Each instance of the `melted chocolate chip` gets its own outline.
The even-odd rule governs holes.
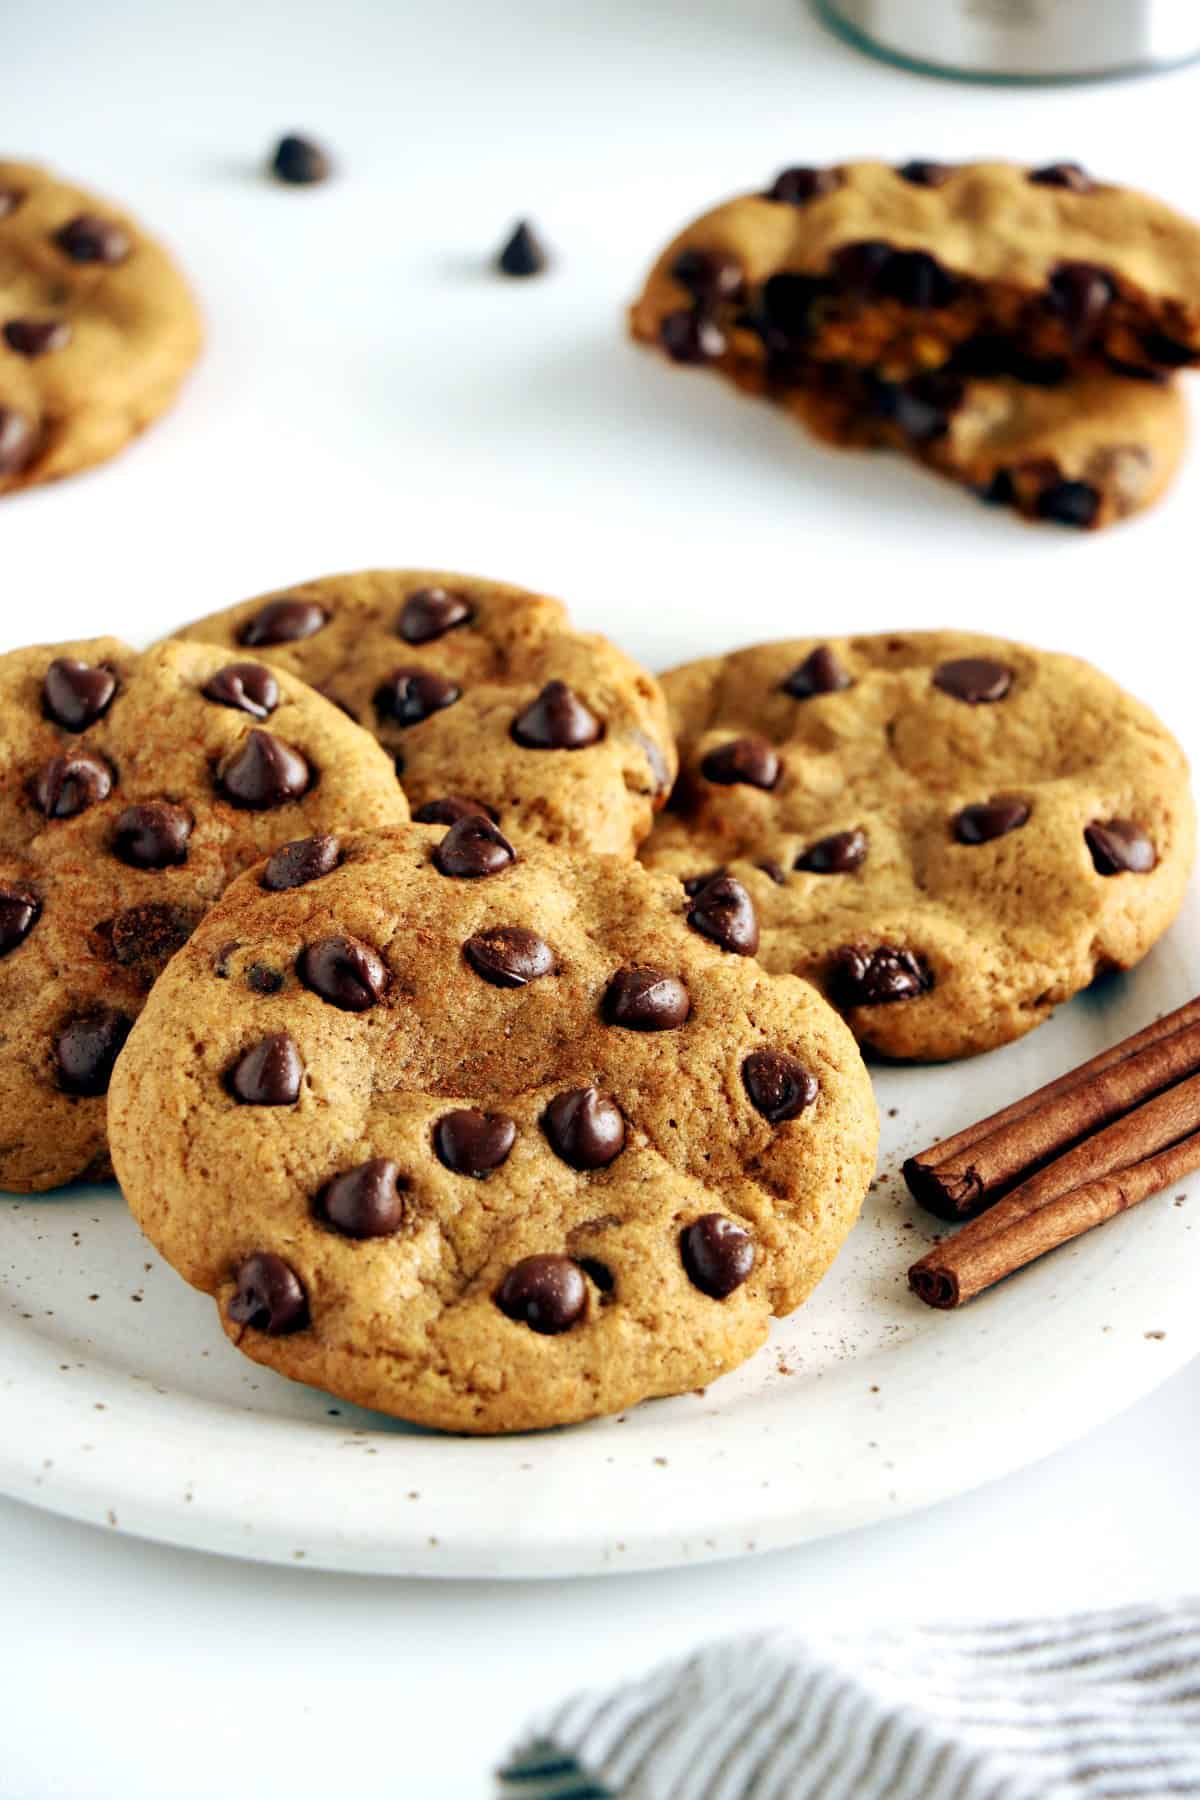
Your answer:
[[[285,985],[285,977],[282,972],[260,962],[256,962],[248,968],[246,975],[247,985],[252,991],[261,995],[269,996],[279,993]]]
[[[1105,821],[1094,821],[1085,828],[1084,836],[1096,871],[1103,876],[1111,876],[1126,872],[1140,874],[1151,872],[1157,864],[1157,853],[1147,833],[1137,822],[1128,819],[1112,818]]]
[[[147,971],[151,976],[162,968],[170,958],[189,939],[199,922],[202,910],[184,908],[168,902],[147,902],[124,909],[108,922],[107,933],[113,959],[121,966],[151,965]]]
[[[760,290],[747,321],[759,334],[773,358],[783,360],[775,372],[786,375],[787,356],[801,351],[813,333],[816,307],[829,295],[829,283],[822,278],[791,273],[781,273],[769,277]]]
[[[524,1258],[507,1273],[496,1293],[496,1304],[506,1316],[543,1335],[556,1335],[571,1329],[585,1317],[587,1310],[587,1288],[585,1278],[578,1264],[563,1254],[542,1254]]]
[[[472,607],[464,596],[437,586],[416,590],[405,602],[398,624],[399,635],[408,643],[421,644],[439,638],[451,630],[469,624],[473,616]]]
[[[853,685],[851,679],[841,666],[830,647],[822,644],[812,651],[791,673],[781,685],[781,690],[796,700],[806,700],[816,696],[844,690]]]
[[[603,723],[567,684],[559,680],[552,680],[544,686],[536,698],[513,722],[511,733],[514,740],[524,748],[538,750],[578,750],[593,744],[603,737],[605,728]]]
[[[774,1126],[794,1118],[815,1102],[819,1089],[818,1081],[796,1057],[780,1051],[764,1050],[747,1055],[742,1065],[743,1084],[753,1107]]]
[[[72,338],[72,327],[66,320],[38,320],[24,318],[9,320],[3,327],[4,340],[14,352],[30,359],[65,348]]]
[[[1143,351],[1155,362],[1169,368],[1189,366],[1197,361],[1197,351],[1190,346],[1171,337],[1161,330],[1153,329],[1142,335],[1140,340]]]
[[[755,1246],[750,1234],[732,1219],[716,1213],[701,1216],[680,1234],[680,1251],[684,1269],[693,1286],[713,1299],[724,1300],[748,1279],[756,1260]]]
[[[394,671],[376,691],[374,697],[375,709],[380,718],[405,727],[413,725],[452,705],[461,698],[462,689],[447,678],[435,672],[418,668],[402,668]]]
[[[699,308],[677,310],[665,315],[660,324],[660,338],[664,348],[673,360],[682,364],[701,364],[718,360],[725,352],[728,343],[722,329],[708,313]]]
[[[954,836],[963,845],[978,845],[1005,835],[1023,826],[1029,819],[1031,810],[1029,804],[1019,799],[994,798],[988,802],[968,805],[959,812],[953,822]]]
[[[124,262],[131,253],[132,243],[128,233],[119,223],[91,214],[80,214],[57,232],[54,240],[62,251],[74,262],[89,264],[96,263],[113,266]]]
[[[161,870],[186,863],[193,822],[187,810],[168,802],[155,801],[127,807],[117,818],[113,835],[113,852],[122,862],[144,870]]]
[[[464,796],[448,795],[424,804],[413,813],[414,823],[439,824],[450,826],[467,817],[494,818],[491,810],[482,803]]]
[[[117,691],[117,674],[105,665],[93,666],[74,658],[56,658],[49,666],[43,681],[42,700],[45,715],[65,730],[80,733],[106,713]]]
[[[746,784],[767,790],[774,788],[780,776],[780,759],[773,747],[763,738],[747,736],[732,740],[708,752],[701,763],[701,772],[708,781],[722,785]]]
[[[0,476],[18,473],[29,461],[33,454],[37,438],[37,432],[32,422],[25,415],[10,407],[0,406]]]
[[[216,780],[218,788],[233,805],[245,810],[269,810],[297,800],[310,790],[314,773],[300,752],[271,733],[254,728],[241,744],[227,753],[218,766]]]
[[[882,266],[875,278],[875,287],[879,293],[915,310],[929,310],[943,308],[951,304],[958,294],[960,285],[957,279],[941,266],[933,256],[924,251],[895,251]]]
[[[793,166],[781,171],[765,194],[766,199],[788,205],[803,206],[836,190],[841,184],[841,174],[837,169],[802,166]]]
[[[831,258],[832,273],[839,284],[855,293],[868,294],[877,287],[894,254],[891,245],[881,240],[865,240],[840,247]]]
[[[1088,194],[1095,190],[1096,184],[1088,173],[1076,162],[1062,162],[1040,167],[1029,172],[1028,179],[1033,184],[1066,189],[1077,194]]]
[[[980,499],[986,504],[1001,506],[1011,506],[1015,504],[1017,497],[1016,485],[1011,471],[1004,468],[998,468],[986,485],[976,490]]]
[[[1081,350],[1096,337],[1117,290],[1115,281],[1104,268],[1082,261],[1060,263],[1050,277],[1045,297],[1046,309],[1065,324],[1073,350]]]
[[[551,1100],[542,1117],[542,1127],[555,1154],[572,1168],[581,1171],[593,1170],[610,1165],[624,1148],[626,1137],[625,1121],[616,1101],[593,1086],[561,1092]]]
[[[248,647],[262,647],[305,640],[319,632],[328,623],[328,613],[315,602],[285,598],[266,603],[238,631],[238,641]]]
[[[672,265],[670,272],[672,279],[688,290],[696,300],[710,304],[731,300],[741,293],[744,280],[742,265],[736,256],[726,250],[689,248],[681,252]]]
[[[269,891],[280,892],[298,888],[330,874],[339,866],[341,855],[339,839],[330,834],[321,834],[288,842],[274,852],[268,861],[262,876],[262,886]]]
[[[309,1322],[309,1311],[306,1293],[300,1279],[284,1259],[272,1252],[262,1252],[249,1256],[235,1272],[236,1290],[228,1305],[228,1316],[234,1323],[260,1330],[269,1335],[284,1335],[305,1327]]]
[[[270,160],[270,171],[279,180],[290,185],[311,185],[326,181],[332,172],[332,164],[327,152],[317,143],[300,135],[288,134],[279,139]]]
[[[510,1117],[497,1113],[485,1113],[476,1109],[459,1109],[446,1114],[438,1121],[434,1131],[434,1146],[439,1160],[453,1172],[479,1179],[487,1177],[506,1161],[516,1140],[516,1124]]]
[[[963,381],[958,376],[939,371],[917,376],[903,383],[892,385],[885,406],[880,409],[915,444],[934,443],[947,433],[952,416],[963,402],[966,390]],[[877,383],[877,392],[890,384]]]
[[[949,696],[969,705],[999,702],[1009,693],[1014,672],[1007,666],[991,659],[969,657],[945,661],[935,669],[932,677],[933,685]]]
[[[869,842],[866,832],[859,827],[833,834],[815,842],[797,856],[794,865],[795,870],[824,875],[851,873],[862,867],[868,856]]]
[[[957,165],[928,160],[914,159],[899,166],[896,171],[900,178],[913,185],[930,188],[940,187],[956,173]]]
[[[885,944],[869,948],[859,945],[848,945],[835,952],[830,965],[830,993],[835,1005],[843,1008],[867,1005],[876,1005],[911,999],[933,987],[932,973],[916,954],[902,947]]]
[[[34,895],[24,889],[8,883],[0,884],[0,957],[7,956],[25,941],[40,916],[41,904]]]
[[[754,955],[759,945],[759,925],[755,907],[747,890],[734,877],[723,875],[712,880],[699,890],[687,915],[688,925],[724,950],[738,955]]]
[[[132,1028],[132,1019],[110,1008],[97,1008],[69,1020],[60,1031],[54,1046],[59,1086],[68,1094],[83,1097],[97,1097],[107,1092],[115,1062]]]
[[[406,1192],[407,1184],[395,1163],[385,1158],[373,1158],[338,1176],[327,1185],[318,1198],[316,1210],[329,1226],[346,1236],[356,1239],[366,1239],[393,1235],[407,1222],[409,1207]]]
[[[653,967],[638,966],[623,968],[613,976],[604,995],[603,1009],[606,1022],[629,1029],[648,1031],[672,1029],[682,1025],[690,1015],[691,1005],[686,985],[678,977]]]
[[[274,673],[263,665],[251,662],[240,662],[227,665],[215,673],[203,687],[203,695],[212,702],[243,711],[261,721],[265,721],[280,704],[280,690]]]
[[[1078,529],[1089,529],[1095,522],[1101,506],[1101,496],[1098,490],[1088,483],[1076,480],[1058,480],[1042,489],[1035,500],[1035,510],[1038,517],[1047,521]]]
[[[515,862],[517,853],[498,827],[489,818],[469,815],[458,820],[432,853],[433,863],[440,873],[451,878],[476,879],[496,875]]]
[[[495,926],[471,936],[463,945],[464,956],[475,973],[494,986],[509,989],[521,988],[536,980],[556,972],[558,966],[554,952],[546,942],[532,931],[520,926]]]
[[[546,251],[532,227],[527,221],[520,221],[503,245],[497,256],[495,265],[499,272],[511,277],[523,278],[539,274],[547,267],[548,259]]]
[[[99,756],[81,750],[51,759],[37,775],[33,790],[36,803],[46,818],[71,819],[111,795],[114,776],[109,765]]]
[[[268,1036],[245,1052],[228,1072],[227,1081],[231,1093],[241,1104],[273,1107],[294,1105],[300,1097],[305,1072],[303,1061],[295,1041],[286,1033],[276,1033]]]
[[[342,1010],[358,1013],[372,1009],[383,996],[387,983],[387,971],[378,953],[368,945],[349,935],[340,935],[314,942],[303,949],[297,963],[297,971],[303,984],[326,1001]]]

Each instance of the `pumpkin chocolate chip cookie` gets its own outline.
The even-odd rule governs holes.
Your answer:
[[[404,821],[408,810],[389,761],[372,739],[292,676],[206,645],[168,645],[141,655],[113,638],[14,651],[0,661],[0,1188],[33,1192],[109,1171],[104,1102],[114,1063],[156,977],[234,875],[279,845],[338,827]],[[266,968],[242,972],[260,990],[271,978]],[[284,850],[278,868],[298,854]]]
[[[498,582],[435,571],[376,571],[323,578],[235,606],[188,626],[179,636],[225,644],[290,670],[328,695],[391,750],[417,820],[449,824],[466,812],[492,818],[513,832],[569,847],[632,855],[671,786],[676,766],[661,690],[652,678],[605,638],[573,629],[561,602]]]
[[[677,884],[624,859],[513,846],[490,818],[474,813],[451,824],[341,835],[337,856],[295,846],[236,881],[158,982],[119,1062],[109,1100],[114,1159],[128,1201],[147,1235],[188,1281],[215,1297],[225,1331],[253,1359],[364,1405],[436,1427],[490,1433],[572,1422],[701,1385],[739,1363],[764,1341],[770,1316],[793,1310],[821,1278],[853,1222],[874,1167],[878,1118],[854,1037],[809,984],[764,972],[734,934],[701,926]]]
[[[1194,854],[1194,811],[1184,753],[1150,711],[1085,662],[989,637],[948,631],[773,643],[683,666],[664,677],[683,768],[671,806],[642,852],[646,864],[680,879],[696,914],[755,924],[758,958],[768,969],[802,973],[820,986],[865,1045],[895,1058],[943,1059],[988,1049],[1020,1036],[1105,969],[1131,967],[1148,951],[1179,910]]]

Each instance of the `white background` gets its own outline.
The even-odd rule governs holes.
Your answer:
[[[793,0],[449,0],[441,3],[54,5],[8,9],[0,90],[6,152],[48,161],[125,201],[176,246],[201,292],[212,341],[174,416],[105,471],[1,504],[0,645],[110,631],[145,639],[194,614],[302,576],[374,563],[455,565],[563,592],[582,621],[613,633],[651,664],[780,633],[961,622],[1087,653],[1153,702],[1195,751],[1194,668],[1183,624],[1194,610],[1195,464],[1155,516],[1094,539],[1023,528],[890,459],[837,456],[808,444],[784,419],[636,352],[621,339],[621,311],[658,243],[692,212],[791,163],[856,155],[1075,159],[1200,210],[1191,151],[1200,87],[1196,71],[1125,85],[1017,92],[940,84],[871,64],[826,35]],[[144,1796],[473,1796],[525,1715],[573,1684],[615,1677],[712,1634],[766,1621],[800,1626],[1098,1603],[1197,1586],[1198,1376],[1194,1367],[1117,1423],[1038,1468],[929,1514],[794,1553],[686,1573],[543,1586],[385,1582],[262,1569],[152,1548],[1,1503],[0,1796]],[[264,183],[256,165],[283,129],[318,133],[340,158],[340,180],[309,192]],[[487,275],[485,255],[520,212],[533,215],[559,258],[546,280],[502,285]]]

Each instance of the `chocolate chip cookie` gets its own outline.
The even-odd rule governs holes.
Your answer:
[[[379,737],[393,755],[417,820],[448,824],[468,812],[491,818],[515,833],[568,847],[632,855],[667,796],[677,766],[660,688],[653,679],[606,639],[573,629],[561,602],[501,583],[436,571],[376,571],[324,578],[238,605],[186,628],[179,636],[218,642],[288,669],[324,692]]]
[[[215,1297],[226,1333],[254,1360],[362,1404],[429,1425],[491,1433],[571,1422],[705,1384],[761,1345],[771,1316],[797,1307],[825,1271],[854,1220],[874,1165],[878,1120],[854,1037],[807,983],[768,974],[748,955],[746,933],[715,899],[702,923],[676,883],[622,859],[514,846],[488,817],[473,813],[451,824],[341,835],[337,856],[292,848],[236,881],[159,981],[116,1069],[110,1104],[114,1164],[141,1227],[187,1280]]]
[[[642,852],[649,867],[676,875],[701,915],[735,891],[746,928],[753,917],[764,967],[803,974],[821,987],[863,1043],[892,1058],[943,1059],[989,1049],[1022,1035],[1103,970],[1135,965],[1177,915],[1194,856],[1194,814],[1184,753],[1150,711],[1085,662],[989,637],[948,631],[774,643],[683,666],[663,678],[679,741],[682,771],[670,808]]]
[[[104,1101],[114,1062],[155,979],[233,876],[286,842],[350,826],[406,820],[407,808],[389,760],[371,738],[293,677],[212,646],[171,644],[141,655],[111,637],[21,650],[0,657],[0,1186],[30,1192],[109,1173]],[[245,975],[267,989],[274,975],[265,965]]]
[[[0,160],[0,493],[66,476],[108,458],[168,408],[201,346],[201,321],[186,282],[166,251],[122,210],[32,165]]]

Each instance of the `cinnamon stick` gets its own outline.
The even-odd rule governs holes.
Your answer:
[[[1074,1144],[1145,1099],[1200,1070],[1200,1001],[1199,997],[1041,1089],[906,1161],[903,1172],[912,1195],[927,1209],[944,1218],[959,1220],[994,1200]]]

